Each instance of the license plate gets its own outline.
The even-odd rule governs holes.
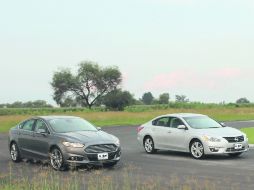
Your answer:
[[[235,147],[233,147],[237,150],[242,149],[242,144],[235,144]]]
[[[108,158],[108,153],[99,153],[98,156],[98,160],[107,160]]]

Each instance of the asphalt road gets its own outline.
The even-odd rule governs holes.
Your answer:
[[[194,178],[201,181],[207,181],[215,185],[217,189],[237,189],[241,190],[254,189],[254,150],[251,150],[238,158],[231,158],[228,156],[211,156],[203,160],[196,160],[191,158],[189,154],[169,151],[159,151],[157,154],[149,155],[144,152],[143,147],[139,146],[136,139],[136,127],[130,126],[123,127],[109,127],[102,129],[115,135],[120,139],[122,146],[122,161],[112,170],[109,172],[116,174],[121,171],[130,166],[137,169],[132,171],[134,176],[138,175],[145,178],[148,177],[154,177],[167,180],[171,179],[172,177],[176,177],[183,183],[188,179]],[[9,153],[7,147],[7,134],[0,134],[0,174],[8,171],[10,162]],[[22,175],[29,175],[31,167],[33,169],[40,166],[37,164],[28,163],[22,162],[11,167],[23,167]],[[254,121],[247,122],[233,122],[227,123],[227,125],[239,128],[243,127],[254,126]]]

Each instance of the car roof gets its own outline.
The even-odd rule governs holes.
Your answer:
[[[185,117],[195,117],[206,116],[206,115],[194,113],[175,113],[171,114],[168,114],[160,116],[158,117],[163,117],[163,116],[167,117],[171,116],[172,117],[182,117],[180,118]]]
[[[35,118],[40,118],[45,120],[58,119],[71,119],[78,118],[80,117],[72,116],[60,116],[54,115],[56,116],[52,115],[54,116],[38,116]]]

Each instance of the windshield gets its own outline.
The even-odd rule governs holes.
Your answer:
[[[53,119],[49,120],[49,122],[53,130],[58,133],[74,132],[79,131],[97,131],[97,129],[91,124],[85,120],[84,119],[76,118],[56,118],[58,119]]]
[[[184,119],[188,124],[191,127],[197,129],[203,129],[216,128],[220,128],[222,127],[219,123],[212,119],[208,117],[204,116],[200,116],[196,117],[185,117]]]

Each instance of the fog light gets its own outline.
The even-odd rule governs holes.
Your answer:
[[[213,152],[218,152],[219,150],[219,148],[213,147],[209,147],[210,151]]]

